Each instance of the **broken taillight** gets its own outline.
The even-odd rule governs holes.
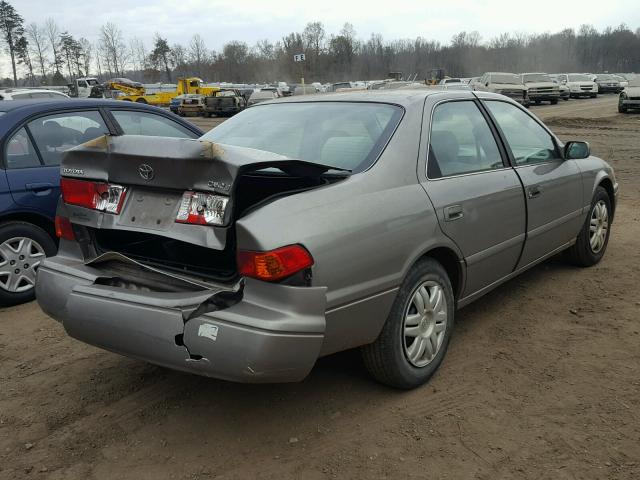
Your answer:
[[[302,245],[291,245],[273,250],[261,252],[257,251],[238,251],[237,257],[239,273],[244,276],[266,281],[276,281],[290,276],[313,265],[314,261],[310,253]]]
[[[75,240],[75,236],[72,225],[69,219],[65,217],[57,216],[55,218],[55,231],[57,237],[66,240],[73,241]]]
[[[68,204],[80,206],[91,209],[110,213],[119,214],[125,199],[126,191],[126,187],[118,185],[101,182],[97,182],[65,178],[61,178],[61,188],[63,201]]]
[[[225,213],[228,201],[228,197],[206,193],[187,191],[183,195],[175,222],[203,225],[223,225]]]

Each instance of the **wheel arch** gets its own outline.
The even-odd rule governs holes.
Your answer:
[[[452,286],[455,300],[459,299],[463,290],[465,278],[464,267],[464,262],[458,252],[453,248],[449,246],[435,246],[424,252],[410,264],[410,268],[424,258],[431,258],[439,262],[446,271]]]
[[[612,212],[612,220],[615,213],[616,206],[615,197],[615,193],[613,184],[612,179],[608,177],[601,178],[596,185],[596,187],[599,186],[603,187],[607,191],[610,201]]]
[[[58,241],[55,231],[55,225],[54,221],[47,217],[47,216],[32,212],[12,212],[0,216],[0,225],[10,222],[21,222],[30,223],[43,229],[53,240],[57,245]]]

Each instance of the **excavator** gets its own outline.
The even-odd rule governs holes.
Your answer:
[[[199,94],[207,96],[212,95],[221,89],[218,87],[205,87],[202,79],[196,77],[178,78],[176,91],[159,92],[147,94],[143,85],[124,78],[116,78],[103,83],[108,96],[124,101],[129,101],[148,104],[158,106],[164,106],[169,105],[172,99],[179,95],[186,94]]]

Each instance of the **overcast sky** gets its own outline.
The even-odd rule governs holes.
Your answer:
[[[568,27],[578,28],[581,24],[588,23],[600,29],[625,23],[634,30],[640,26],[640,0],[609,0],[605,2],[590,0],[434,0],[367,1],[359,0],[268,1],[262,0],[223,1],[215,0],[118,0],[114,1],[46,0],[9,0],[27,22],[43,23],[47,17],[53,17],[60,27],[76,37],[84,37],[92,41],[97,40],[100,26],[109,21],[116,23],[122,30],[126,39],[136,36],[150,46],[155,32],[167,37],[170,43],[187,43],[193,34],[200,33],[210,49],[220,50],[222,45],[231,40],[242,40],[251,45],[264,38],[274,41],[293,31],[301,31],[307,22],[322,21],[328,34],[337,33],[346,21],[353,24],[359,38],[368,38],[372,32],[381,33],[386,40],[421,36],[447,43],[456,32],[477,30],[485,41],[505,32],[523,32],[528,33],[555,32]],[[7,74],[7,69],[3,64],[2,73]]]

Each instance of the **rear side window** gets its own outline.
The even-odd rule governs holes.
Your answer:
[[[33,145],[24,127],[13,134],[7,143],[5,155],[5,163],[7,169],[15,169],[37,167],[41,166],[40,161]]]
[[[355,173],[365,170],[374,162],[383,149],[401,118],[403,110],[395,105],[371,103],[322,102],[303,102],[299,103],[285,103],[254,106],[233,117],[201,137],[210,141],[262,150],[286,156],[292,159],[302,160],[351,170]]]
[[[109,133],[100,113],[96,111],[87,111],[83,112],[71,112],[40,117],[27,124],[37,146],[45,165],[59,165],[63,154],[66,150]]]
[[[121,127],[124,134],[129,135],[159,136],[181,138],[196,138],[197,136],[191,131],[172,120],[163,116],[145,112],[126,111],[112,110],[112,114]]]
[[[486,105],[491,112],[504,135],[513,155],[516,165],[525,165],[559,160],[560,156],[557,152],[556,146],[550,134],[528,114],[512,104],[498,101],[487,101]]]
[[[491,170],[504,167],[502,159],[494,137],[484,117],[474,102],[470,101],[461,101],[439,104],[435,109],[432,121],[427,175],[431,179],[435,179],[454,175]]]

